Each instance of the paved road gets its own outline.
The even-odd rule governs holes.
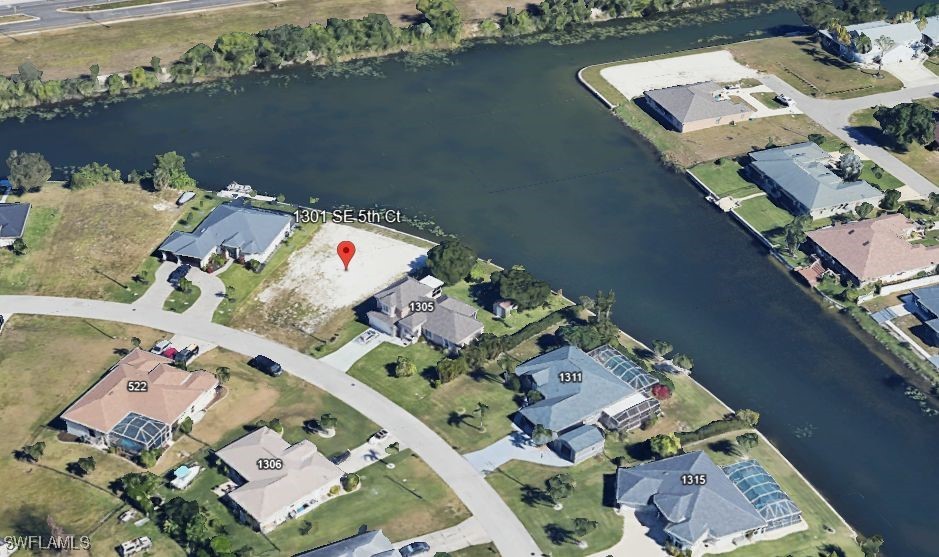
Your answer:
[[[324,363],[260,336],[182,315],[150,308],[141,310],[131,305],[93,300],[34,296],[0,296],[0,313],[13,313],[76,317],[130,323],[199,338],[246,356],[263,353],[280,362],[287,371],[334,395],[389,431],[406,446],[414,450],[451,488],[467,507],[503,555],[517,557],[540,555],[540,550],[522,524],[497,493],[481,476],[472,465],[422,422],[368,386]]]
[[[98,25],[135,18],[159,16],[246,4],[268,3],[275,4],[273,0],[175,0],[167,3],[83,13],[74,13],[59,11],[66,8],[103,3],[108,0],[33,0],[21,1],[0,0],[0,16],[16,13],[38,17],[38,20],[0,25],[0,35],[14,35],[82,25]]]
[[[920,197],[926,197],[930,193],[939,191],[938,187],[867,137],[849,125],[849,118],[855,111],[880,105],[891,106],[921,98],[930,97],[939,91],[939,79],[933,84],[910,88],[906,88],[896,91],[843,100],[816,99],[800,92],[787,83],[773,75],[761,75],[760,80],[774,90],[786,94],[795,100],[798,107],[807,115],[839,138],[851,145],[855,150],[869,158],[903,182]]]

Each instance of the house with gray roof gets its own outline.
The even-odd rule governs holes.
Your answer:
[[[754,108],[743,102],[732,99],[721,85],[712,81],[674,86],[646,91],[643,94],[645,102],[651,109],[665,120],[676,130],[683,133],[750,119],[755,112]]]
[[[205,267],[212,255],[218,253],[239,261],[257,260],[262,263],[267,261],[281,242],[289,236],[294,223],[294,217],[287,213],[257,208],[250,205],[247,198],[223,204],[214,208],[193,232],[173,231],[156,251],[162,260],[182,262]]]
[[[604,444],[604,437],[600,429],[593,425],[586,424],[575,428],[561,435],[551,443],[551,448],[560,456],[576,464],[603,452]]]
[[[618,468],[615,480],[615,500],[620,512],[654,513],[659,520],[667,540],[672,545],[696,555],[728,551],[738,546],[757,541],[768,529],[768,521],[737,485],[749,487],[750,474],[734,481],[703,452],[697,451],[627,468]],[[780,522],[779,527],[792,527],[801,523],[801,512],[797,514],[792,522]]]
[[[789,208],[790,212],[797,215],[808,215],[816,219],[854,211],[857,206],[865,202],[877,206],[883,196],[882,192],[863,180],[845,181],[830,169],[832,157],[814,142],[803,143],[751,152],[748,173],[769,195]]]
[[[15,240],[23,236],[31,207],[30,203],[0,203],[0,247],[12,245]]]
[[[398,557],[398,553],[390,541],[381,530],[374,530],[353,536],[307,551],[298,554],[293,557]]]
[[[913,289],[911,293],[912,300],[917,310],[916,314],[927,331],[926,335],[928,342],[934,346],[939,346],[939,284],[925,287]]]
[[[515,372],[521,381],[523,392],[537,391],[543,398],[525,405],[514,416],[514,422],[529,435],[539,426],[551,432],[553,437],[551,446],[566,458],[576,457],[577,449],[582,451],[593,446],[597,436],[580,427],[599,425],[610,430],[634,429],[659,411],[659,402],[645,393],[636,390],[577,347],[566,346],[533,358],[517,366]],[[565,445],[574,445],[576,450],[572,453],[564,450]]]
[[[409,342],[415,342],[423,336],[427,341],[447,349],[456,350],[466,346],[483,333],[484,325],[477,318],[477,309],[459,300],[443,294],[441,290],[442,282],[431,275],[419,280],[407,276],[374,295],[377,309],[367,312],[369,325],[378,330]]]

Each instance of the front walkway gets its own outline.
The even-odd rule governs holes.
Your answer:
[[[343,372],[347,372],[357,361],[384,342],[388,342],[404,346],[404,344],[401,340],[381,332],[374,329],[367,330],[332,353],[320,358],[321,361],[336,368]]]
[[[516,430],[486,448],[464,455],[477,471],[484,475],[490,473],[510,460],[520,460],[548,466],[563,467],[568,467],[574,464],[560,457],[547,447],[538,447],[531,443],[530,438],[520,431]]]
[[[470,546],[485,544],[491,541],[475,517],[471,517],[454,527],[395,543],[395,548],[399,549],[411,543],[419,541],[429,544],[430,549],[426,556],[444,552],[454,552]]]

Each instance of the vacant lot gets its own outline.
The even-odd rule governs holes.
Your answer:
[[[169,191],[156,193],[144,191],[138,185],[106,183],[84,190],[72,191],[55,184],[48,184],[40,193],[28,193],[9,200],[33,203],[33,209],[27,223],[26,241],[30,251],[23,256],[15,256],[7,250],[0,250],[0,291],[7,293],[22,293],[106,299],[129,302],[145,287],[130,280],[145,264],[155,269],[155,262],[145,263],[179,217],[179,211],[173,202],[178,193]]]
[[[460,377],[435,389],[431,387],[432,369],[444,354],[422,341],[405,348],[385,343],[371,351],[350,369],[349,374],[379,391],[417,417],[434,430],[459,452],[464,453],[482,448],[503,437],[512,430],[508,416],[518,410],[513,398],[514,393],[504,387],[500,379],[487,373]],[[393,377],[393,364],[399,355],[407,356],[417,367],[418,373],[410,377]],[[489,409],[482,424],[475,410],[480,402],[488,405]]]
[[[939,183],[939,151],[932,151],[914,142],[905,146],[897,145],[889,138],[883,135],[880,126],[873,117],[874,108],[858,111],[852,115],[850,122],[858,131],[871,140],[888,150],[899,159],[919,173],[934,183]],[[939,98],[928,98],[915,101],[935,110],[939,107]]]
[[[4,425],[0,432],[0,475],[3,479],[4,496],[0,501],[0,531],[21,535],[37,534],[48,531],[46,520],[50,517],[67,532],[87,533],[106,515],[122,504],[106,490],[108,484],[115,476],[136,467],[127,461],[80,445],[60,443],[47,426],[82,393],[99,379],[119,357],[114,350],[130,348],[132,335],[140,338],[146,345],[163,336],[158,331],[103,322],[66,318],[37,317],[17,315],[12,318],[0,337],[0,420]],[[44,440],[48,445],[39,467],[14,460],[11,453],[37,440]],[[64,471],[66,463],[88,455],[95,455],[98,466],[83,483]]]
[[[393,24],[408,25],[417,14],[414,0],[284,0],[276,2],[258,2],[252,5],[196,13],[105,24],[91,24],[83,27],[37,34],[0,38],[0,75],[16,73],[18,65],[28,60],[44,71],[47,78],[71,77],[87,72],[91,64],[99,64],[103,74],[126,70],[139,65],[148,65],[152,56],[158,56],[167,64],[198,43],[212,45],[220,34],[235,31],[253,32],[289,23],[305,26],[312,22],[324,23],[328,17],[357,18],[372,13],[386,13]],[[490,17],[497,12],[504,13],[507,4],[522,8],[526,4],[517,0],[457,0],[465,21]]]
[[[727,47],[738,61],[751,67],[777,76],[805,94],[835,98],[850,98],[882,92],[899,90],[903,85],[898,79],[885,72],[880,80],[875,75],[875,70],[860,70],[825,51],[820,45],[807,37],[780,37],[733,44]]]
[[[600,71],[601,77],[611,84],[626,98],[633,98],[642,95],[644,91],[705,81],[714,81],[720,83],[734,82],[744,79],[753,79],[757,77],[757,72],[738,63],[727,50],[701,52],[652,60],[630,62],[617,65],[607,65]]]

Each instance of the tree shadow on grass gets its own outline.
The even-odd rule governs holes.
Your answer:
[[[520,489],[521,497],[521,501],[529,507],[542,506],[553,506],[553,503],[550,498],[544,490],[526,483]]]
[[[608,507],[615,508],[617,504],[616,497],[616,473],[612,474],[607,474],[603,475],[603,485],[602,502],[603,506]]]
[[[567,543],[577,543],[577,540],[572,530],[563,527],[557,524],[552,523],[544,526],[544,531],[551,543],[555,545],[561,545]]]
[[[625,446],[626,454],[632,459],[638,461],[647,461],[652,459],[653,457],[650,444],[647,440]]]
[[[740,456],[741,453],[736,443],[727,439],[723,439],[707,444],[710,450],[730,456]]]

